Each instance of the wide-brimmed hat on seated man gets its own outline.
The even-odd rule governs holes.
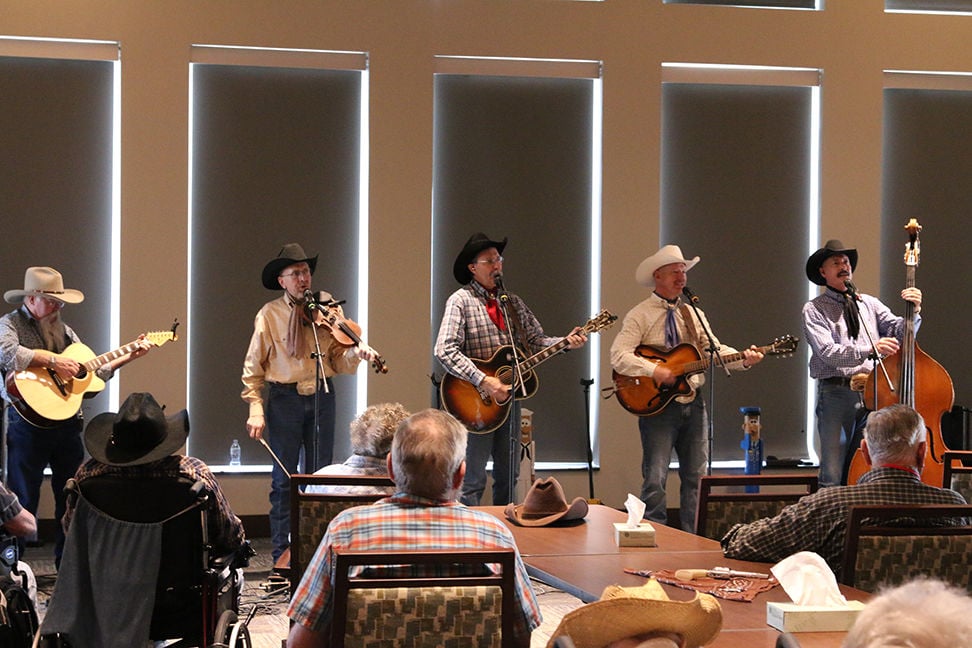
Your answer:
[[[185,444],[189,431],[189,421],[186,409],[166,418],[163,408],[150,393],[133,393],[125,401],[117,413],[107,412],[95,416],[88,424],[84,432],[84,444],[89,454],[96,460],[102,463],[115,466],[133,466],[154,462],[173,454]]]

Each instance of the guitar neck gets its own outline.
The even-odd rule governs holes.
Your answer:
[[[544,348],[521,362],[521,367],[524,372],[530,371],[548,359],[559,353],[570,344],[565,337],[563,339],[554,344]]]
[[[684,364],[684,371],[685,375],[703,372],[709,367],[710,363],[708,357],[705,357],[700,360]],[[744,352],[736,352],[723,355],[717,357],[721,358],[721,362],[727,365],[740,360],[744,358]],[[758,351],[764,354],[772,348],[772,345],[762,346],[757,348]]]
[[[107,352],[89,360],[82,365],[86,370],[91,372],[95,371],[102,366],[107,363],[132,352],[138,348],[138,340],[135,340],[115,350]]]

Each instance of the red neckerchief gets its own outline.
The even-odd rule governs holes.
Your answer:
[[[494,296],[487,293],[486,302],[486,307],[487,313],[491,321],[502,331],[506,331],[505,323],[502,312],[499,306],[498,300]]]

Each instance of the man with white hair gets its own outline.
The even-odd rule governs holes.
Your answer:
[[[836,574],[842,565],[848,508],[854,505],[929,504],[962,505],[967,503],[960,493],[922,483],[921,476],[927,452],[926,426],[920,414],[908,405],[895,404],[869,414],[861,449],[871,469],[861,477],[857,484],[824,488],[783,509],[776,517],[733,526],[720,542],[727,557],[751,561],[776,562],[800,551],[812,551],[824,558]],[[944,526],[964,522],[959,518],[926,521]]]
[[[396,493],[370,506],[357,507],[343,511],[332,520],[292,599],[288,614],[294,622],[287,644],[289,648],[321,647],[327,645],[333,611],[334,550],[370,551],[487,550],[517,548],[508,528],[493,515],[461,505],[457,500],[464,475],[467,431],[459,421],[446,412],[428,409],[408,417],[398,428],[387,461],[389,473],[396,485]],[[517,552],[515,573],[518,613],[514,620],[514,641],[516,646],[529,646],[531,631],[541,623],[540,611],[524,565]]]
[[[74,356],[61,354],[72,344],[80,342],[79,336],[60,318],[64,304],[78,304],[85,299],[80,290],[65,289],[61,274],[51,267],[31,267],[26,270],[23,289],[7,290],[4,295],[5,302],[21,306],[0,319],[0,370],[6,379],[13,373],[32,369],[40,375],[66,385],[80,375],[81,365]],[[64,486],[85,459],[81,436],[83,422],[81,410],[65,419],[45,422],[44,427],[34,424],[43,420],[41,414],[35,415],[12,406],[7,413],[8,486],[18,497],[22,506],[35,516],[37,512],[44,469],[49,466],[52,472],[51,486],[55,503],[55,519],[60,520],[66,509]],[[131,360],[146,353],[151,346],[147,344],[96,368],[95,375],[102,380],[108,380],[116,370]],[[0,389],[5,400],[22,408],[26,407],[17,394],[11,394],[5,382],[0,380]],[[63,532],[58,524],[54,559],[59,563],[64,541]]]

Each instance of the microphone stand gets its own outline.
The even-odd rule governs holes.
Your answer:
[[[527,394],[525,383],[523,379],[519,356],[513,333],[514,327],[508,311],[509,297],[503,284],[501,275],[497,274],[494,279],[501,310],[507,330],[510,346],[512,350],[512,361],[514,372],[514,379],[509,396],[510,401],[511,414],[508,418],[509,454],[509,470],[508,481],[510,502],[515,502],[515,491],[517,468],[515,463],[518,459],[519,433],[519,423],[516,413],[516,388],[522,389],[524,398]]]
[[[314,298],[308,298],[304,306],[312,312],[311,321],[315,350],[310,357],[315,360],[314,422],[314,433],[312,441],[312,460],[305,459],[305,464],[310,463],[310,466],[305,465],[304,469],[308,474],[317,471],[320,454],[320,395],[322,387],[325,393],[329,393],[329,389],[323,366],[323,358],[317,333],[315,319],[316,311],[321,310],[323,314],[322,305]],[[332,303],[329,299],[328,304]]]
[[[587,452],[587,464],[589,487],[589,503],[600,503],[595,499],[594,492],[593,469],[593,452],[591,435],[590,416],[590,387],[594,382],[594,378],[588,379],[581,379],[579,384],[583,385],[585,409],[585,416],[587,439],[586,454]]]
[[[706,349],[709,359],[707,370],[707,378],[709,389],[709,410],[707,418],[707,443],[708,449],[707,456],[707,476],[712,474],[714,436],[714,405],[715,401],[714,380],[714,369],[716,357],[728,377],[732,374],[714,343],[714,338],[706,323],[705,319],[701,317],[698,307],[698,298],[685,287],[683,291],[695,315],[695,319],[699,322],[709,344]]]

